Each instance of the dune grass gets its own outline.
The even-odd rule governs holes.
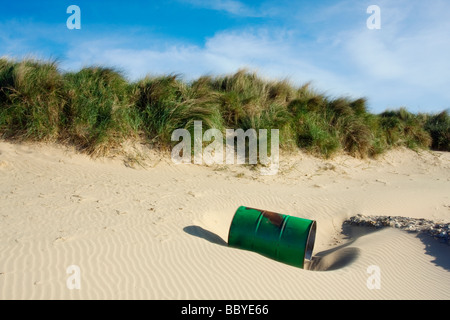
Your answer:
[[[235,129],[240,128],[244,130],[254,129],[258,132],[259,129],[280,129],[280,141],[281,147],[287,148],[292,146],[291,125],[290,121],[292,117],[287,108],[288,103],[295,93],[295,89],[285,81],[281,81],[271,82],[262,80],[254,73],[249,72],[245,70],[239,70],[236,74],[217,77],[202,77],[192,83],[194,87],[201,86],[203,90],[213,92],[211,99],[221,115],[223,127]],[[270,131],[268,135],[270,140]]]
[[[4,59],[0,59],[0,131],[4,137],[10,138],[34,140],[54,140],[58,137],[60,118],[65,101],[62,77],[55,62],[42,62],[30,59],[17,62]]]
[[[449,112],[450,111],[446,110],[438,114],[432,115],[426,115],[425,124],[425,129],[430,135],[432,140],[431,145],[432,149],[442,151],[450,151],[450,117]]]
[[[142,123],[141,128],[148,140],[155,144],[164,147],[170,146],[172,132],[177,129],[188,129],[193,137],[194,121],[202,121],[203,129],[216,128],[223,131],[222,119],[216,101],[215,95],[211,90],[206,90],[201,84],[189,85],[183,82],[175,75],[169,75],[158,77],[148,77],[134,84],[134,105],[135,109],[140,116]]]
[[[60,125],[63,129],[62,137],[67,139],[79,148],[93,154],[105,154],[110,147],[116,146],[125,139],[137,134],[141,120],[134,107],[132,97],[132,87],[119,72],[108,68],[92,67],[83,69],[75,73],[67,73],[63,75],[65,93],[67,100],[61,118]]]
[[[286,80],[267,80],[248,70],[240,70],[234,74],[219,76],[203,76],[191,82],[186,82],[176,75],[149,77],[130,83],[115,69],[100,67],[88,67],[76,72],[62,73],[55,62],[29,59],[18,61],[0,58],[0,134],[3,138],[42,141],[58,141],[74,145],[79,149],[92,155],[103,155],[116,148],[127,139],[143,139],[148,143],[161,148],[170,148],[175,143],[170,140],[174,129],[188,129],[192,133],[195,120],[202,121],[204,131],[213,127],[224,133],[226,128],[235,129],[280,129],[280,147],[284,149],[299,148],[328,159],[340,151],[359,157],[373,157],[390,148],[404,146],[413,149],[429,149],[450,151],[450,116],[447,110],[438,114],[412,114],[404,108],[373,114],[368,111],[366,100],[362,98],[354,99],[347,97],[329,97],[312,89],[308,83],[300,87],[296,87]]]
[[[400,110],[386,111],[380,114],[380,124],[383,130],[382,130],[386,138],[388,145],[395,146],[405,146],[414,150],[418,149],[429,148],[432,142],[432,138],[427,130],[425,130],[425,124],[426,116],[422,115],[416,115],[409,112],[404,108],[398,109]]]

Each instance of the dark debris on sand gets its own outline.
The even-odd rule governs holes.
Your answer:
[[[359,214],[344,221],[344,224],[377,228],[390,227],[401,229],[413,233],[421,233],[428,234],[443,243],[450,244],[450,223],[438,223],[434,221],[425,219],[421,219],[397,216],[364,216]]]

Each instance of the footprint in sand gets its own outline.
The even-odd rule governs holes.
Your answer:
[[[53,240],[53,244],[56,244],[64,242],[68,239],[65,238],[60,236],[61,237],[58,237]]]
[[[70,196],[70,200],[73,202],[75,202],[80,203],[83,199],[83,197],[77,194],[73,194]]]
[[[129,212],[118,210],[119,209],[115,209],[115,213],[118,215],[127,215],[128,213]]]

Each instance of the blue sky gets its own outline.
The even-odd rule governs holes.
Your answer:
[[[334,96],[367,97],[371,112],[378,112],[403,106],[414,112],[438,112],[450,107],[450,0],[389,0],[287,1],[283,0],[249,1],[227,0],[111,1],[22,1],[3,2],[0,14],[0,55],[19,59],[30,56],[42,59],[58,59],[61,69],[69,71],[78,70],[85,66],[99,65],[118,68],[132,81],[146,76],[173,73],[181,74],[188,81],[204,74],[219,75],[231,73],[246,67],[270,79],[288,79],[297,86],[310,81],[316,90]],[[65,24],[69,16],[66,12],[69,5],[78,5],[81,10],[81,30],[69,30]],[[381,30],[368,30],[366,23],[370,15],[366,11],[370,5],[378,5],[381,10]]]

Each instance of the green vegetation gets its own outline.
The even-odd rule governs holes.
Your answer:
[[[2,58],[0,62],[0,136],[7,139],[62,142],[74,145],[79,149],[94,155],[104,155],[127,139],[141,139],[161,148],[170,148],[173,144],[171,137],[173,130],[182,128],[193,130],[194,120],[202,121],[203,129],[216,128],[224,132],[226,128],[237,129],[280,129],[280,147],[286,149],[301,148],[319,156],[331,157],[338,152],[345,152],[356,157],[373,157],[392,147],[404,146],[415,150],[431,148],[435,150],[450,151],[450,116],[447,110],[438,114],[412,114],[404,108],[386,111],[378,115],[368,112],[365,98],[353,99],[346,97],[328,97],[311,89],[309,84],[297,88],[285,80],[279,81],[264,80],[256,74],[243,69],[232,75],[212,77],[207,75],[188,83],[173,75],[150,77],[131,83],[115,70],[101,67],[89,67],[76,72],[65,73],[60,71],[56,63],[32,60],[14,61]]]
[[[380,114],[380,125],[385,136],[388,145],[394,146],[403,145],[413,149],[430,147],[431,141],[431,136],[425,129],[425,116],[421,115],[415,115],[409,112],[404,108],[400,108],[399,110],[391,111],[386,111]]]
[[[141,129],[149,141],[162,147],[170,146],[172,132],[177,129],[186,129],[191,131],[193,137],[194,120],[202,121],[204,130],[211,128],[216,128],[223,131],[221,116],[217,107],[216,95],[213,91],[208,90],[199,83],[195,85],[189,85],[177,79],[178,77],[174,75],[154,78],[146,78],[134,84],[134,106],[136,111],[140,116],[142,122]]]
[[[66,101],[60,118],[61,138],[65,138],[78,147],[92,154],[96,153],[103,154],[111,147],[117,145],[124,139],[137,134],[140,124],[140,118],[132,102],[132,88],[120,74],[112,69],[100,68],[85,68],[76,73],[68,73],[63,75],[64,85],[64,94]]]
[[[57,68],[55,63],[40,62],[32,60],[27,60],[19,62],[12,62],[4,59],[0,59],[0,133],[7,138],[16,138],[36,140],[48,140],[56,138],[58,134],[60,119],[65,102],[62,77]]]
[[[432,149],[436,150],[445,151],[450,151],[450,116],[447,110],[436,115],[426,116],[425,129],[430,134],[432,141],[431,145]]]

